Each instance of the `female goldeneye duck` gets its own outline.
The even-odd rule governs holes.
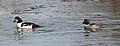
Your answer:
[[[84,30],[89,33],[89,32],[94,31],[95,31],[101,27],[101,25],[93,23],[90,22],[90,19],[84,19],[83,23],[81,24],[84,24]]]
[[[35,28],[40,27],[40,26],[30,22],[23,22],[23,20],[19,17],[17,16],[15,17],[13,22],[17,22],[17,27],[20,28]]]

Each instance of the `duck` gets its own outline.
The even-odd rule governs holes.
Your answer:
[[[20,28],[33,28],[42,27],[34,23],[30,22],[23,22],[23,20],[18,16],[15,17],[13,22],[16,22],[17,23],[17,27]]]
[[[85,25],[83,27],[84,29],[87,33],[94,32],[101,28],[102,25],[95,23],[91,23],[91,20],[89,19],[84,19],[83,23],[81,23]]]

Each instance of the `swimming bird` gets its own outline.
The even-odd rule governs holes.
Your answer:
[[[17,27],[20,28],[33,28],[42,27],[38,25],[31,22],[23,22],[23,20],[18,16],[15,17],[13,22],[16,22],[17,23]]]
[[[81,24],[84,24],[84,30],[89,33],[90,32],[97,31],[97,29],[100,29],[102,25],[94,23],[91,23],[90,19],[84,19],[83,23]]]

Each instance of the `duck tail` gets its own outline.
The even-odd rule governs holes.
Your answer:
[[[104,28],[106,26],[102,24],[101,23],[100,28]]]
[[[40,26],[36,24],[33,24],[33,28],[43,27],[45,26]]]

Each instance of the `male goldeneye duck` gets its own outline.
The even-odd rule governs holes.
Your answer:
[[[91,19],[84,19],[83,23],[81,24],[84,24],[84,30],[89,33],[89,32],[96,31],[97,31],[97,29],[101,28],[101,25],[95,23],[91,23],[90,20]]]
[[[23,20],[19,17],[17,16],[15,17],[13,22],[17,22],[17,27],[20,28],[34,28],[41,27],[39,25],[29,22],[23,22]]]

